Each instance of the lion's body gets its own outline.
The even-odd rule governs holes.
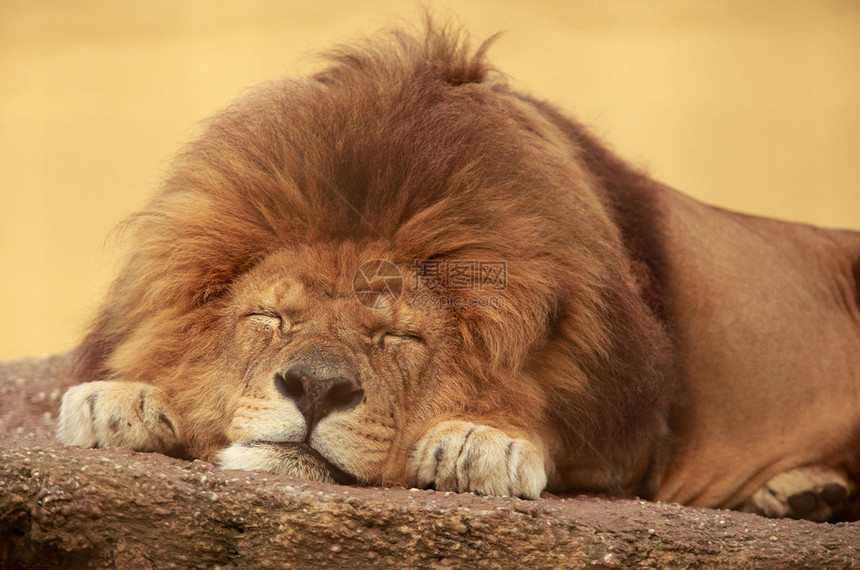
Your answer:
[[[162,192],[133,222],[133,254],[78,355],[78,385],[64,397],[59,438],[66,443],[184,451],[232,467],[269,470],[325,480],[398,484],[534,497],[544,489],[634,495],[708,506],[744,507],[768,514],[829,518],[845,510],[853,485],[845,473],[857,459],[860,430],[857,283],[860,236],[724,213],[669,190],[617,159],[580,127],[544,103],[512,92],[455,37],[431,28],[422,39],[401,34],[336,54],[332,66],[311,79],[271,83],[222,113],[184,153]],[[379,265],[404,277],[395,292]],[[815,494],[810,510],[795,497],[808,490]],[[770,488],[765,485],[786,472],[795,479]]]
[[[657,498],[704,505],[735,506],[777,474],[805,465],[846,465],[860,450],[860,315],[858,311],[857,262],[860,257],[860,235],[741,215],[706,206],[668,190],[663,196],[663,221],[668,259],[667,300],[670,328],[678,346],[678,363],[682,389],[673,429],[678,438],[673,464]]]

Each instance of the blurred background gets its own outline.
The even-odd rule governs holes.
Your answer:
[[[0,361],[69,350],[84,330],[122,257],[122,245],[107,238],[112,228],[156,190],[173,154],[195,131],[195,123],[225,105],[249,86],[285,74],[305,74],[317,68],[315,53],[399,21],[418,22],[421,5],[400,0],[366,0],[362,2],[253,0],[185,0],[113,1],[0,0]],[[426,2],[433,11],[457,18],[479,40],[499,30],[507,31],[490,52],[493,62],[509,75],[514,86],[554,102],[601,134],[618,152],[663,181],[707,202],[738,210],[829,226],[860,228],[860,3],[855,1],[807,0],[559,0],[555,1],[463,0]]]

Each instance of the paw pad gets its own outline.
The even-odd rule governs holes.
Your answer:
[[[796,469],[780,474],[768,481],[766,485],[754,493],[740,509],[771,517],[785,517],[818,521],[822,522],[836,520],[850,509],[854,485],[843,471],[827,467],[809,466]]]

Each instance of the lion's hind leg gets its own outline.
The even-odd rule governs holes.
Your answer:
[[[850,510],[856,486],[843,470],[822,466],[807,466],[794,469],[775,476],[756,492],[739,509],[771,517],[785,517],[823,522],[835,520],[844,515]]]
[[[61,444],[85,447],[112,447],[175,454],[180,450],[179,424],[162,390],[154,386],[141,383],[110,381],[95,381],[72,386],[63,396],[59,416],[57,439]]]

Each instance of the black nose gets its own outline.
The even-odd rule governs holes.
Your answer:
[[[342,376],[327,378],[321,378],[313,375],[306,366],[294,366],[282,374],[276,374],[275,383],[280,393],[284,396],[293,400],[307,421],[309,428],[326,416],[333,412],[348,410],[358,405],[364,398],[364,392],[356,381]]]

